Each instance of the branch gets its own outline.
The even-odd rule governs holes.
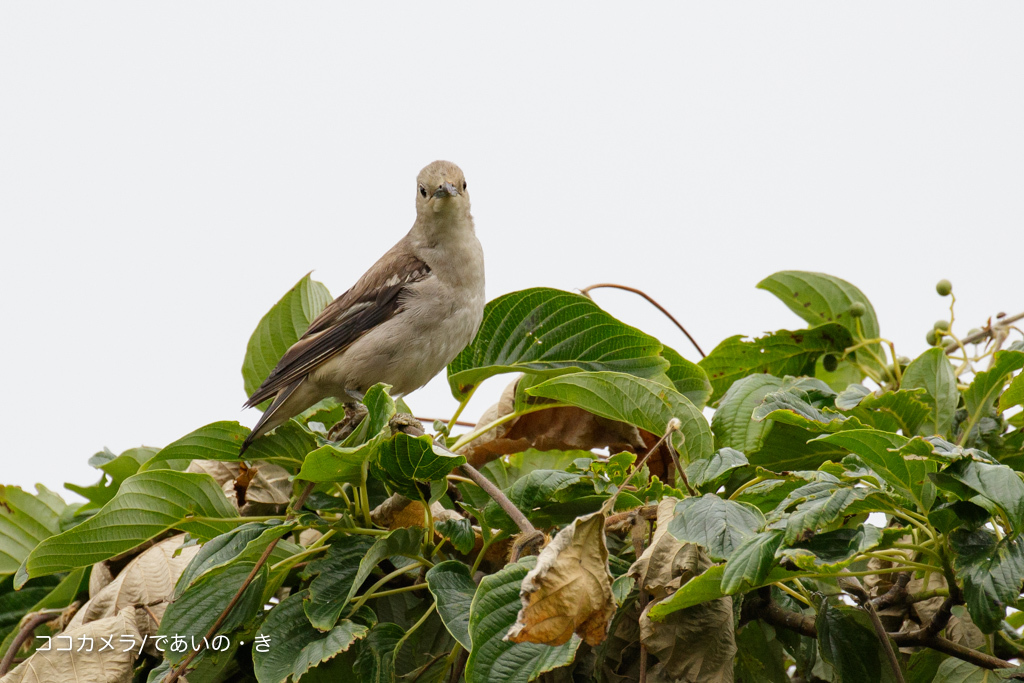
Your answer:
[[[278,537],[271,541],[227,606],[207,633],[204,639],[204,644],[212,639],[227,619],[233,609],[256,576],[268,560],[281,537]],[[199,647],[192,650],[177,668],[172,670],[164,680],[164,683],[175,683],[184,673],[193,660],[206,648]],[[292,507],[287,514],[286,519],[294,518],[295,514],[303,505],[316,486],[316,482],[309,482],[296,499]]]
[[[892,647],[892,645],[881,621],[871,602],[867,601],[862,607],[868,614],[871,620],[878,638],[885,652],[891,668],[896,678],[898,683],[905,683],[899,661]]]
[[[15,637],[0,663],[0,676],[7,674],[19,650],[26,640],[31,637],[38,626],[58,618],[64,610],[43,610],[27,615]]]
[[[700,354],[702,358],[706,358],[706,355],[694,339],[680,322],[666,309],[654,299],[644,292],[638,289],[622,285],[610,283],[599,283],[584,288],[579,291],[590,299],[589,292],[594,289],[603,288],[614,288],[630,292],[641,296],[654,306],[675,324],[689,340]]]
[[[978,332],[972,335],[967,336],[960,340],[963,345],[976,343],[992,336],[995,331],[1000,328],[1007,327],[1012,323],[1024,318],[1024,312],[1010,316],[1006,316],[996,319],[995,326],[990,322],[982,329]],[[951,354],[961,347],[955,344],[945,350],[946,355]]]
[[[899,647],[918,646],[930,648],[987,669],[1012,668],[1016,666],[1009,662],[958,644],[937,635],[927,633],[927,627],[910,633],[903,632],[885,634]],[[817,638],[815,621],[811,616],[783,609],[776,602],[758,597],[744,601],[744,610],[749,609],[748,615],[761,619],[774,626],[782,627],[808,637]]]

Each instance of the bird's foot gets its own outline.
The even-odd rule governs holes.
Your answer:
[[[334,425],[328,432],[328,439],[332,441],[341,441],[348,437],[368,414],[367,408],[363,405],[359,403],[345,403],[345,418]]]

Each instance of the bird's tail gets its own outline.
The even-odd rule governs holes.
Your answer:
[[[288,420],[293,415],[283,407],[286,402],[304,382],[306,378],[301,378],[279,391],[273,401],[260,418],[248,436],[244,440],[239,453],[239,458],[243,455],[249,446],[257,439]]]

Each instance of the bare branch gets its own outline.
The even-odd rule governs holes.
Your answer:
[[[611,283],[599,283],[583,288],[580,292],[589,298],[589,292],[594,289],[603,288],[612,288],[627,291],[641,296],[654,306],[675,324],[678,329],[680,329],[704,359],[706,355],[698,344],[685,328],[672,314],[653,298],[641,290],[632,287]]]
[[[63,610],[57,609],[41,610],[26,616],[23,620],[18,632],[0,663],[0,676],[5,675],[9,671],[18,651],[27,639],[31,637],[37,627],[61,616]]]

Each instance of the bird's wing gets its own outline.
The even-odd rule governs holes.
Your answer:
[[[342,351],[367,332],[396,315],[404,304],[403,291],[412,284],[432,276],[430,266],[408,251],[401,249],[400,243],[383,257],[349,290],[330,303],[311,324],[305,333],[284,355],[262,384],[245,403],[246,407],[253,407],[273,396],[296,380],[306,375],[332,356]]]

